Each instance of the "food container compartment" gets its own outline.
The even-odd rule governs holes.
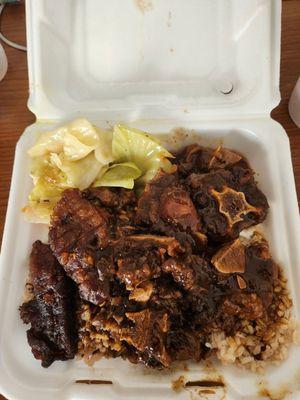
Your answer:
[[[280,1],[270,0],[219,1],[215,0],[177,0],[153,1],[111,0],[108,4],[105,0],[67,1],[27,0],[27,22],[30,87],[29,107],[37,115],[37,122],[26,129],[17,144],[11,189],[1,255],[0,282],[0,314],[2,318],[0,329],[0,392],[12,399],[141,399],[180,399],[201,398],[201,386],[190,386],[176,392],[173,387],[182,375],[185,381],[222,381],[224,385],[212,389],[215,393],[205,394],[211,399],[256,399],[269,390],[275,394],[286,393],[296,400],[300,395],[300,347],[292,345],[287,359],[278,366],[270,366],[264,375],[255,374],[237,367],[203,363],[174,366],[170,371],[157,372],[133,365],[120,359],[100,360],[92,368],[79,361],[57,362],[47,369],[41,368],[40,362],[34,359],[26,340],[26,327],[19,318],[18,307],[21,303],[27,271],[28,258],[32,243],[36,239],[47,240],[47,227],[24,222],[20,210],[26,203],[31,184],[29,173],[29,159],[26,153],[40,132],[53,128],[76,116],[84,116],[99,126],[106,127],[116,122],[123,122],[156,134],[171,151],[197,141],[204,145],[223,145],[243,153],[257,173],[257,181],[269,200],[270,210],[266,221],[258,227],[269,240],[273,257],[285,270],[294,304],[294,316],[300,320],[299,218],[288,138],[282,127],[270,118],[270,111],[279,101],[278,81],[279,77]],[[88,384],[81,381],[99,381]],[[186,131],[175,129],[183,126]]]

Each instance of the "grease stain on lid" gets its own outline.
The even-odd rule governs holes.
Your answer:
[[[168,13],[167,23],[167,27],[171,27],[172,23],[172,14],[170,9]]]
[[[140,11],[144,14],[145,12],[149,12],[149,11],[153,10],[153,4],[151,0],[134,0],[134,2],[136,6],[139,10]]]
[[[190,396],[190,400],[206,399],[209,400],[213,398],[215,400],[224,400],[226,395],[226,386],[222,376],[214,374],[212,376],[208,375],[198,380],[197,379],[193,380],[182,375],[181,375],[176,379],[172,381],[172,388],[175,392],[179,392],[184,391],[188,392]]]

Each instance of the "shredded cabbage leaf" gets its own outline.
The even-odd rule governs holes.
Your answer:
[[[94,182],[94,186],[104,186],[121,187],[129,189],[133,189],[134,185],[134,181],[141,176],[142,172],[133,162],[124,162],[126,163],[114,164],[99,178]]]
[[[174,167],[168,158],[173,158],[172,154],[167,151],[157,140],[147,133],[137,129],[120,125],[116,125],[113,132],[112,149],[113,158],[119,163],[128,162],[132,162],[143,172],[137,183],[143,185],[152,179],[156,174],[159,169],[169,172],[173,171]]]
[[[47,179],[39,178],[36,184],[32,190],[29,195],[29,201],[27,205],[23,209],[25,216],[26,220],[30,222],[41,223],[49,223],[51,214],[55,205],[60,198],[62,193],[66,188],[61,184],[51,182]]]
[[[29,202],[26,206],[22,208],[22,212],[24,213],[24,219],[28,222],[33,223],[50,224],[51,215],[53,211],[55,204],[49,203],[48,204],[33,202]]]
[[[98,161],[93,153],[91,153],[85,157],[77,161],[69,161],[67,157],[62,153],[58,154],[54,153],[51,153],[50,158],[52,165],[57,167],[61,171],[64,173],[66,185],[68,187],[78,188],[81,190],[88,188],[94,181],[99,174],[100,170],[103,168],[103,164]]]
[[[109,163],[113,162],[112,147],[112,131],[105,131],[98,128],[95,128],[99,138],[99,145],[96,147],[95,152],[95,156],[98,161],[104,165],[108,165]]]
[[[27,153],[32,157],[36,157],[45,155],[49,153],[63,153],[70,160],[77,160],[83,158],[97,148],[100,144],[100,139],[96,130],[92,124],[85,119],[78,119],[66,125],[49,132],[43,133],[40,137],[37,142]]]
[[[33,180],[34,186],[29,195],[28,199],[28,203],[22,210],[25,214],[25,219],[30,222],[39,223],[50,223],[50,216],[56,203],[60,198],[62,192],[68,187],[65,174],[58,168],[52,164],[49,156],[44,157],[38,157],[31,160],[30,169],[30,174]]]

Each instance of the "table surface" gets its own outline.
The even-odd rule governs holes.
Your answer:
[[[0,174],[1,178],[0,193],[0,241],[1,241],[9,192],[15,146],[18,139],[26,127],[35,121],[34,115],[27,109],[28,85],[26,53],[5,46],[9,65],[7,75],[0,84]],[[282,100],[280,104],[272,113],[272,117],[283,125],[290,139],[298,199],[300,198],[300,131],[289,117],[287,106],[291,92],[300,73],[300,0],[283,0],[282,21],[281,78],[280,84]],[[2,21],[2,31],[11,39],[25,44],[25,14],[23,5],[9,6],[4,10]],[[0,400],[5,398],[0,395]]]

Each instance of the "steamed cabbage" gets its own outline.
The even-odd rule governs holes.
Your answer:
[[[42,178],[50,183],[60,185],[64,180],[65,182],[65,177],[63,173],[57,168],[52,165],[49,155],[45,157],[41,157],[33,158],[30,163],[30,175],[33,180],[34,185],[37,183],[39,178]]]
[[[94,186],[104,186],[121,187],[129,189],[133,189],[134,185],[134,180],[141,176],[142,172],[134,163],[130,162],[124,162],[126,163],[115,164],[108,168],[108,170],[99,178],[95,181]]]
[[[24,213],[24,217],[27,222],[34,223],[50,224],[51,215],[53,211],[55,204],[51,203],[50,203],[29,202],[24,208],[23,206],[22,212]]]
[[[49,156],[45,157],[38,157],[31,160],[30,170],[30,174],[33,180],[34,186],[28,197],[28,204],[23,209],[27,221],[38,223],[49,223],[51,214],[56,203],[59,199],[63,191],[68,187],[66,184],[66,176],[61,170],[52,164]]]
[[[69,161],[67,157],[63,153],[59,154],[51,153],[50,158],[52,165],[57,167],[61,171],[64,173],[66,186],[69,187],[78,188],[82,190],[89,187],[94,181],[99,174],[101,169],[103,168],[103,164],[98,161],[93,153],[91,153],[85,157],[77,161]]]
[[[99,129],[99,128],[95,128],[99,138],[99,145],[96,147],[95,152],[95,156],[98,161],[104,165],[108,165],[109,163],[113,162],[112,147],[112,132],[110,131],[105,131]]]
[[[109,163],[113,161],[112,152],[112,133],[101,130],[93,126],[90,122],[85,119],[78,119],[66,125],[46,133],[41,134],[36,143],[28,152],[31,158],[30,174],[33,180],[34,187],[29,196],[29,203],[23,210],[30,221],[35,222],[48,222],[51,213],[63,190],[67,188],[78,188],[82,190],[92,185],[96,178],[101,176],[107,170]]]
[[[116,125],[113,132],[112,149],[113,158],[114,158],[116,162],[133,162],[142,172],[142,174],[138,181],[138,183],[143,185],[154,177],[159,169],[163,169],[165,172],[169,172],[173,170],[173,166],[167,158],[173,158],[172,154],[162,147],[159,142],[147,133],[137,129],[127,127],[120,125]]]
[[[57,201],[59,200],[62,193],[66,188],[61,184],[57,184],[43,178],[39,178],[36,184],[32,190],[29,195],[29,200],[28,205],[24,207],[23,212],[24,210],[26,218],[29,222],[44,223],[50,223],[50,216]]]
[[[103,166],[95,157],[94,152],[81,159],[76,161],[69,161],[63,153],[57,154],[52,152],[48,155],[43,157],[37,157],[32,160],[30,170],[30,174],[33,180],[34,186],[29,195],[29,203],[23,210],[27,216],[27,220],[31,222],[40,222],[49,223],[49,218],[55,205],[60,198],[63,191],[68,188],[78,188],[82,190],[90,186],[99,174]]]
[[[159,169],[169,172],[174,168],[169,160],[172,156],[167,150],[162,147],[158,141],[145,132],[119,125],[115,126],[113,133],[104,131],[94,126],[85,119],[78,119],[66,125],[41,135],[34,146],[27,152],[31,158],[30,173],[34,186],[29,196],[28,205],[23,209],[27,219],[32,222],[49,222],[51,214],[55,205],[60,198],[63,191],[67,188],[77,188],[83,190],[91,186],[102,186],[123,187],[129,189],[133,189],[135,185],[137,190],[141,190],[145,183],[152,179]]]
[[[36,157],[45,155],[49,153],[63,153],[70,160],[77,160],[83,158],[97,148],[100,143],[99,137],[96,130],[90,122],[85,119],[78,119],[66,125],[49,132],[43,133],[40,137],[37,142],[28,152],[31,157]]]

